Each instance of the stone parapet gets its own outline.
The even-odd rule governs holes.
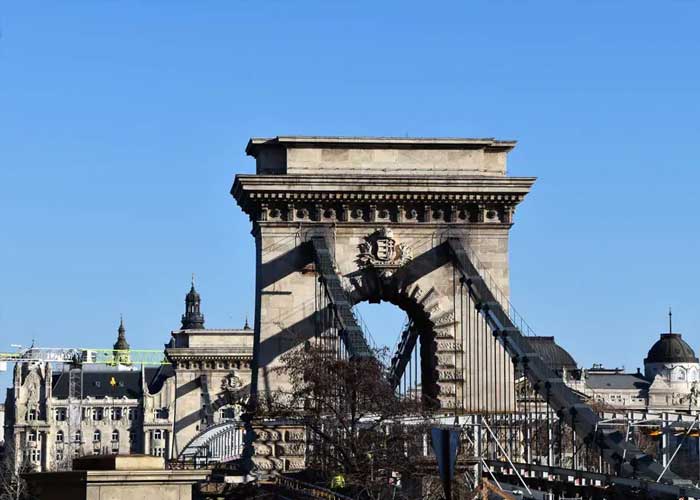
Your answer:
[[[396,175],[429,176],[450,174],[497,175],[503,176],[506,172],[506,155],[515,145],[515,141],[501,141],[489,138],[421,138],[361,137],[280,136],[273,138],[252,138],[245,151],[256,158],[256,170],[258,174],[325,174],[337,172],[354,175]]]

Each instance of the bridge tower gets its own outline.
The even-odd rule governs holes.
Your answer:
[[[490,139],[329,137],[299,137],[251,138],[245,152],[256,159],[256,175],[237,175],[231,193],[251,219],[256,246],[256,302],[252,390],[259,394],[285,387],[285,378],[274,370],[285,352],[312,336],[318,312],[318,263],[314,259],[313,248],[328,249],[330,262],[351,305],[364,301],[389,301],[406,311],[421,339],[422,390],[442,407],[466,412],[494,410],[494,403],[482,398],[485,384],[513,385],[512,365],[488,328],[465,328],[464,310],[472,305],[460,293],[462,275],[452,265],[445,241],[457,238],[474,253],[492,289],[498,291],[500,300],[506,303],[509,291],[508,241],[515,209],[528,193],[535,178],[507,176],[506,159],[516,142]],[[493,378],[486,380],[477,361],[493,355]],[[325,242],[321,247],[310,245],[312,239]]]

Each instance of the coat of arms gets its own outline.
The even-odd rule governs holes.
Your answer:
[[[411,249],[402,243],[399,245],[393,237],[393,231],[387,226],[364,238],[365,242],[361,243],[359,247],[360,253],[358,259],[360,267],[377,269],[380,273],[382,277],[388,277],[392,275],[396,269],[412,259],[412,254]]]
[[[243,386],[242,382],[238,376],[234,372],[230,372],[222,381],[222,390],[226,392],[235,392]]]

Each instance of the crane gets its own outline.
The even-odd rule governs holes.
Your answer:
[[[130,349],[126,350],[98,348],[36,347],[32,344],[29,348],[18,345],[11,346],[16,348],[16,352],[0,352],[0,371],[7,371],[7,363],[28,362],[33,361],[37,362],[62,363],[76,365],[95,364],[118,365],[160,365],[169,364],[162,350],[152,349]]]

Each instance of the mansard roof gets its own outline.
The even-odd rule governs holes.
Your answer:
[[[598,373],[594,370],[589,370],[586,374],[586,385],[590,388],[596,390],[645,390],[649,388],[650,382],[644,378],[640,373],[626,373],[618,372],[612,373],[608,371],[604,373]]]
[[[109,367],[105,367],[95,370],[84,370],[82,375],[83,383],[83,398],[120,398],[137,399],[143,396],[141,377],[141,370],[120,370]],[[166,379],[174,374],[172,366],[168,365],[157,367],[149,367],[144,369],[146,379],[150,394],[158,392]],[[69,399],[69,371],[53,373],[53,397],[59,399]],[[113,376],[116,383],[113,387],[111,382]]]

